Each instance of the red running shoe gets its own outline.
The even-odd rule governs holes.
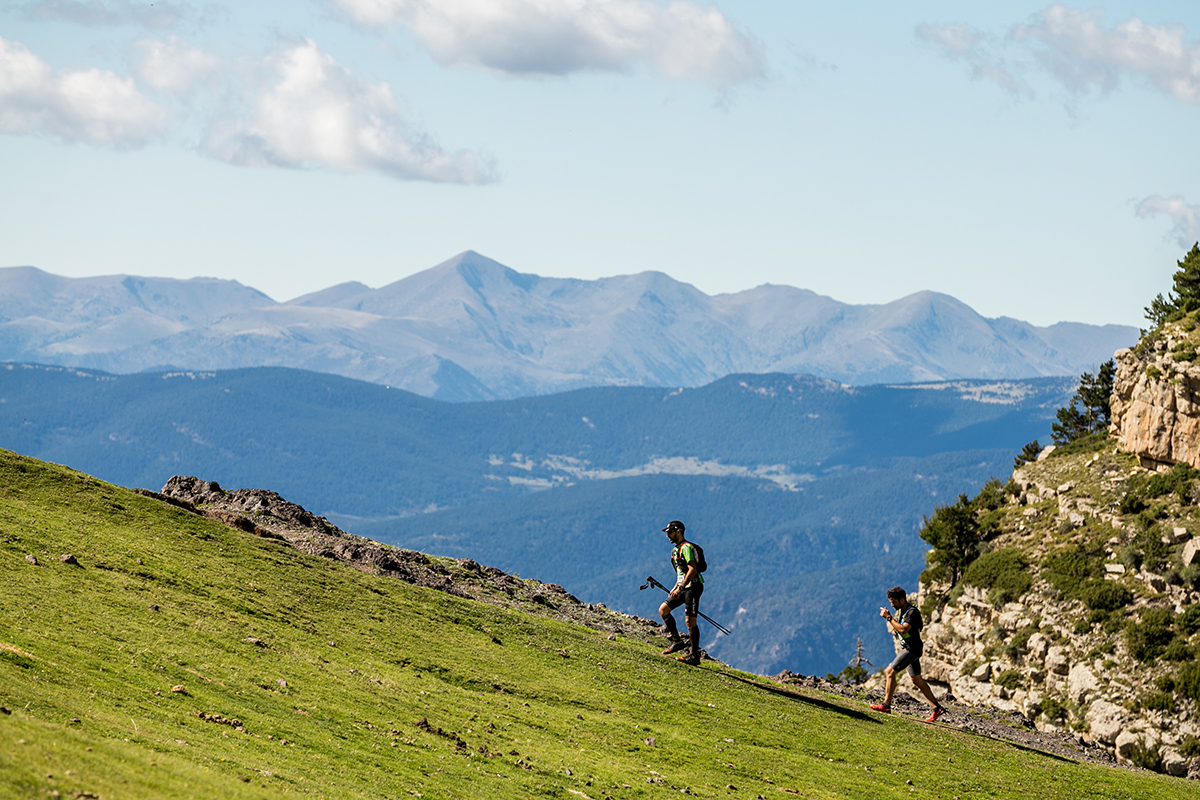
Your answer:
[[[929,715],[925,720],[926,722],[931,723],[935,722],[944,713],[944,709],[940,706],[935,706]]]
[[[666,649],[662,651],[662,655],[668,655],[677,652],[686,648],[687,644],[682,640],[672,640]]]
[[[890,713],[891,711],[890,705],[882,703],[878,704],[874,704],[870,706],[870,709],[878,712],[885,713]]]

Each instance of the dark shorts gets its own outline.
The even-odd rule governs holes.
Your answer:
[[[921,675],[921,670],[919,660],[923,652],[923,648],[918,650],[914,650],[902,649],[896,656],[889,666],[893,671],[898,672],[902,669],[906,669],[910,677],[917,677]]]
[[[669,609],[673,610],[681,605],[685,607],[685,615],[694,617],[698,614],[698,610],[700,598],[703,592],[704,584],[696,582],[691,587],[681,590],[681,592],[673,598],[669,597],[666,603]]]

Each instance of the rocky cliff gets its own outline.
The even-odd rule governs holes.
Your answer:
[[[1144,467],[1163,468],[1179,461],[1200,468],[1200,363],[1196,363],[1200,334],[1193,319],[1186,318],[1182,321],[1168,323],[1142,337],[1136,347],[1118,351],[1115,356],[1117,368],[1111,402],[1112,410],[1112,432],[1123,449],[1138,456]]]
[[[924,672],[935,688],[963,702],[1017,712],[1043,730],[1070,731],[1106,747],[1119,758],[1179,776],[1200,774],[1200,671],[1194,663],[1200,638],[1200,559],[1200,515],[1197,473],[1184,465],[1163,473],[1150,470],[1112,439],[1100,437],[1082,452],[1060,449],[1015,472],[1004,491],[1005,503],[988,515],[983,553],[957,586],[924,585],[917,600],[926,616]]]

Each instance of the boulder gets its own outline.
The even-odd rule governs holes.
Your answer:
[[[1143,571],[1139,577],[1148,587],[1157,592],[1161,593],[1166,590],[1166,582],[1163,576],[1155,575],[1155,574]]]
[[[1057,494],[1061,495],[1066,494],[1073,490],[1077,484],[1073,481],[1070,481],[1058,486],[1056,490]]]
[[[1069,658],[1065,647],[1056,645],[1048,649],[1045,659],[1045,667],[1052,673],[1058,675],[1067,675],[1069,671]]]
[[[1170,775],[1177,777],[1186,777],[1188,772],[1188,758],[1184,756],[1177,750],[1173,748],[1165,748],[1162,752],[1162,765],[1163,771]]]
[[[1046,657],[1047,651],[1049,647],[1049,641],[1041,632],[1036,632],[1031,635],[1028,640],[1026,646],[1029,659],[1035,662],[1043,662]]]
[[[971,677],[978,682],[986,682],[990,680],[992,671],[992,667],[990,663],[985,663],[974,670]]]
[[[1138,731],[1124,730],[1116,738],[1114,743],[1117,754],[1122,758],[1129,759],[1135,747],[1139,745],[1151,745],[1158,744],[1143,731]]]
[[[1045,460],[1052,453],[1057,449],[1057,445],[1050,445],[1046,447],[1038,454],[1037,459],[1040,462]]]
[[[950,664],[937,658],[926,655],[921,658],[922,676],[928,681],[933,681],[947,684],[951,683],[953,676],[957,674],[957,669]]]
[[[1182,561],[1185,566],[1200,563],[1200,539],[1190,539],[1184,546],[1182,554]]]
[[[1099,680],[1090,666],[1084,663],[1080,663],[1071,668],[1067,681],[1067,693],[1069,698],[1077,704],[1082,704],[1099,690],[1100,686]]]
[[[1010,632],[1018,629],[1029,623],[1029,621],[1022,611],[1007,611],[998,615],[997,620],[998,626],[1004,631]]]
[[[1126,572],[1126,568],[1124,564],[1120,563],[1105,563],[1104,568],[1106,573],[1116,575],[1122,574]]]
[[[1112,746],[1122,731],[1126,723],[1127,719],[1124,709],[1114,704],[1104,700],[1097,700],[1092,705],[1085,716],[1091,735],[1096,741]]]
[[[951,690],[957,701],[972,706],[982,706],[991,704],[992,698],[991,685],[984,683],[978,683],[973,680],[959,678],[952,683]]]

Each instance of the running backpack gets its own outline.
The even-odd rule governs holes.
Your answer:
[[[697,570],[702,573],[707,570],[707,565],[704,553],[703,548],[694,542],[689,542],[692,546],[695,552]]]

